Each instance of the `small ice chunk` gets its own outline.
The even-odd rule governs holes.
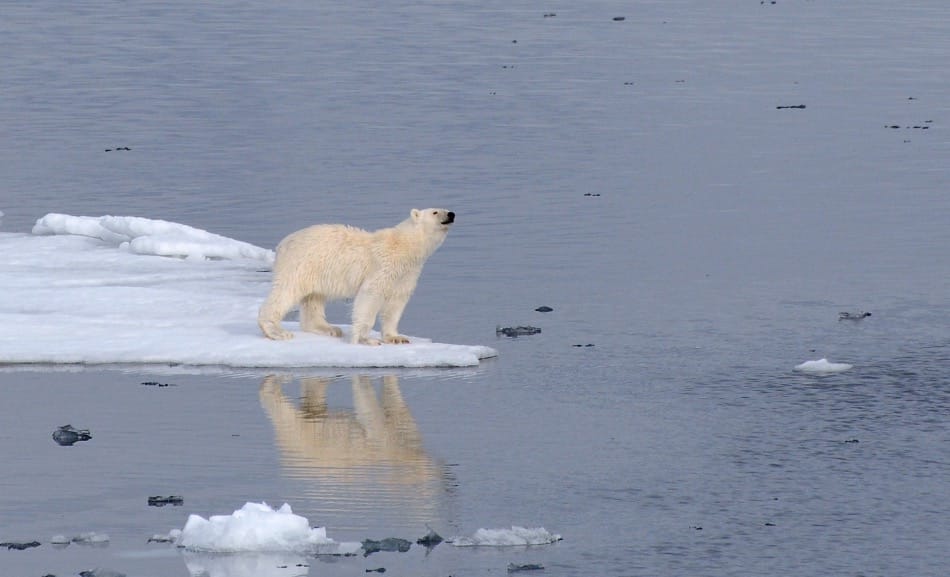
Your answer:
[[[176,543],[181,535],[181,530],[177,529],[172,529],[166,534],[155,534],[147,540],[148,543]]]
[[[50,539],[50,543],[54,545],[68,545],[73,541],[62,534],[57,534]]]
[[[108,534],[101,534],[93,531],[84,532],[72,538],[72,542],[83,545],[100,546],[106,546],[110,541]]]
[[[550,544],[561,540],[563,538],[558,534],[552,534],[542,527],[536,528],[527,528],[519,526],[513,526],[509,529],[480,529],[470,537],[456,537],[448,541],[453,545],[458,547],[469,546],[521,546]]]
[[[195,551],[232,553],[237,552],[298,552],[320,554],[352,555],[360,549],[360,543],[339,543],[327,537],[325,528],[311,528],[306,518],[294,514],[288,503],[276,510],[263,503],[249,503],[229,515],[215,515],[206,519],[198,515],[190,515],[177,542],[179,546]]]
[[[826,357],[818,360],[807,361],[795,366],[794,369],[798,371],[813,374],[830,374],[842,372],[853,368],[853,364],[841,363],[833,363],[828,361]]]

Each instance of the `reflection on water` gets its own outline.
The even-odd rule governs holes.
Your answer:
[[[398,377],[384,375],[379,395],[371,377],[357,374],[351,378],[353,409],[331,409],[327,402],[327,389],[335,379],[326,377],[300,378],[301,393],[299,405],[286,395],[283,388],[291,379],[270,374],[263,381],[260,388],[260,402],[273,425],[285,476],[303,481],[303,496],[313,500],[317,509],[327,516],[366,524],[356,528],[387,526],[420,528],[440,521],[443,501],[451,481],[447,470],[426,453],[417,425],[400,392]],[[329,525],[326,518],[310,521]],[[334,529],[347,528],[333,523]]]

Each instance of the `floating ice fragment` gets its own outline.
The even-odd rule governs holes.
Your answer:
[[[842,372],[853,368],[853,364],[841,363],[834,363],[830,362],[825,358],[817,360],[807,361],[795,366],[794,369],[798,371],[814,374],[829,374]]]
[[[79,573],[80,577],[126,577],[126,574],[111,569],[105,568],[97,568],[92,570],[82,571]]]
[[[839,321],[843,320],[847,320],[858,321],[868,317],[872,316],[872,313],[864,311],[860,311],[856,312],[839,312]]]
[[[82,533],[77,536],[72,538],[72,542],[82,545],[99,546],[107,546],[111,538],[106,534],[102,534],[92,531]]]
[[[327,537],[325,528],[311,528],[306,518],[293,514],[290,505],[286,503],[278,509],[273,509],[265,503],[252,503],[248,502],[241,509],[234,511],[232,515],[221,515],[211,516],[207,519],[195,514],[190,515],[178,540],[178,545],[192,551],[233,553],[238,552],[293,552],[315,554],[348,555],[355,554],[361,547],[360,543],[339,543]]]
[[[428,533],[424,536],[416,541],[417,544],[422,545],[428,548],[432,548],[436,546],[440,543],[444,541],[444,539],[430,527]]]
[[[379,541],[368,539],[362,540],[362,547],[364,552],[364,556],[368,556],[373,553],[382,551],[391,552],[407,552],[411,547],[411,542],[405,539],[390,537]]]
[[[544,566],[540,564],[528,563],[530,564],[521,564],[509,563],[507,568],[507,572],[510,573],[525,571],[530,571],[543,570]]]
[[[552,534],[542,527],[536,528],[527,528],[513,525],[510,529],[480,529],[470,537],[457,537],[446,541],[457,547],[472,546],[521,546],[550,544],[561,540],[563,538],[558,534]]]

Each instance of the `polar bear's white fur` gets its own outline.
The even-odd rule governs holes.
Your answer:
[[[372,232],[341,224],[315,225],[290,234],[277,247],[271,292],[259,312],[258,324],[266,337],[277,340],[291,339],[294,335],[281,327],[281,320],[291,309],[300,304],[301,330],[340,337],[343,331],[328,323],[325,317],[325,302],[332,300],[353,298],[351,343],[379,345],[380,341],[368,336],[379,314],[383,343],[409,343],[408,338],[398,333],[398,324],[405,307],[415,288],[424,263],[442,243],[455,217],[454,212],[438,208],[412,209],[409,218],[396,226]]]

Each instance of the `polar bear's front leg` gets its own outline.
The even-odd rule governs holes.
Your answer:
[[[398,333],[398,324],[408,301],[408,295],[404,298],[393,298],[383,305],[380,314],[381,331],[384,342],[390,344],[407,344],[411,341],[407,337]]]
[[[375,324],[376,317],[379,311],[381,300],[379,296],[365,289],[361,289],[356,296],[354,300],[352,314],[352,325],[351,344],[381,345],[379,340],[368,336],[369,332]]]

